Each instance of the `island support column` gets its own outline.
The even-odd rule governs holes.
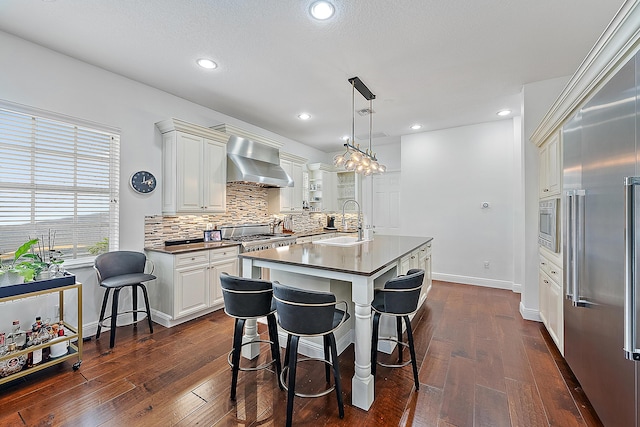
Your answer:
[[[249,359],[253,359],[259,356],[260,350],[260,343],[258,342],[259,338],[256,319],[248,319],[245,321],[244,332],[242,342],[243,344],[251,342],[254,344],[247,345],[243,345],[241,353],[244,358]],[[260,278],[261,270],[260,268],[254,268],[253,263],[251,259],[242,259],[242,267],[243,277],[248,278]]]
[[[355,371],[352,381],[352,405],[368,411],[374,400],[374,379],[371,373],[371,339],[372,335],[371,312],[371,302],[373,298],[373,278],[361,276],[359,277],[354,277],[352,283],[352,300],[355,305],[355,322],[355,335],[354,340],[355,344]]]

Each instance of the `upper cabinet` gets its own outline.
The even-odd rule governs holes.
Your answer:
[[[287,213],[302,212],[303,208],[304,178],[303,180],[304,166],[307,159],[286,153],[280,152],[280,165],[292,178],[294,182],[294,186],[281,188],[270,189],[268,201],[269,205],[269,211],[272,213]]]
[[[226,208],[226,143],[229,135],[214,130],[195,125],[176,119],[169,119],[156,124],[163,136],[163,213],[173,215],[181,213],[205,213],[224,212]]]
[[[545,198],[560,195],[561,189],[561,178],[562,174],[561,167],[561,144],[559,132],[555,132],[541,145],[539,153],[540,157],[539,174],[539,194],[540,198]]]
[[[308,199],[311,212],[329,212],[337,210],[336,187],[337,176],[333,166],[319,163],[307,164],[307,168],[309,171],[309,178]]]
[[[362,204],[361,191],[361,177],[353,171],[338,171],[336,178],[336,209],[341,211],[345,201],[353,199]],[[345,212],[357,212],[357,205],[354,203],[349,203],[345,208]]]

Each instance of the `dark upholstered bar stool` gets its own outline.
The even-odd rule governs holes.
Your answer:
[[[153,329],[149,301],[146,286],[142,283],[156,279],[154,275],[144,273],[147,260],[144,253],[127,251],[115,251],[99,255],[95,260],[94,265],[100,286],[105,288],[101,311],[96,334],[96,340],[100,337],[101,329],[105,320],[110,319],[110,347],[114,348],[117,322],[117,317],[122,314],[133,313],[134,327],[137,327],[137,312],[146,312],[150,332],[153,333]],[[123,287],[132,287],[132,310],[119,313],[118,308],[119,294]],[[142,289],[145,302],[146,310],[138,310],[138,288]],[[111,316],[104,317],[109,293],[113,289]],[[151,264],[151,273],[153,273],[153,264]]]
[[[336,389],[340,418],[344,418],[344,408],[341,392],[341,385],[334,331],[349,319],[347,302],[343,301],[337,302],[334,294],[330,293],[303,290],[273,282],[273,289],[280,327],[288,334],[287,346],[283,371],[281,375],[281,381],[288,391],[287,404],[287,427],[292,426],[293,404],[294,396],[303,397],[319,397],[325,395]],[[325,363],[326,382],[330,384],[330,366],[333,367],[334,380],[335,384],[317,395],[295,393],[296,369],[297,363],[309,360],[319,360]],[[315,337],[322,336],[324,347],[324,359],[310,358],[304,358],[298,359],[298,346],[300,337]],[[344,311],[337,309],[337,304],[344,304]]]
[[[235,319],[235,325],[233,337],[233,347],[229,355],[228,359],[232,369],[232,381],[230,398],[235,401],[238,371],[251,371],[263,369],[275,363],[276,373],[280,387],[282,388],[279,379],[281,368],[280,351],[275,313],[275,304],[273,300],[272,286],[270,282],[256,279],[242,278],[229,275],[223,272],[220,277],[225,307],[225,313]],[[245,368],[240,367],[241,346],[261,342],[270,344],[272,356],[271,360],[257,367]],[[260,340],[242,343],[243,331],[246,319],[259,319],[261,317],[267,317],[269,340]]]
[[[373,317],[373,331],[371,352],[371,373],[375,377],[377,363],[386,367],[404,367],[411,362],[416,390],[419,390],[419,382],[411,324],[409,316],[417,311],[425,271],[421,269],[411,269],[403,276],[396,277],[387,281],[383,289],[375,290],[374,299],[372,303]],[[390,341],[398,344],[398,364],[384,364],[377,361],[377,348],[379,340]],[[391,337],[378,337],[380,315],[394,316],[396,320],[397,338]],[[403,347],[408,347],[411,355],[410,361],[403,362]],[[404,319],[407,331],[407,343],[402,341],[402,319]]]

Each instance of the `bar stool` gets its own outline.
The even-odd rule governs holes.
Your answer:
[[[228,361],[232,369],[231,400],[235,400],[238,375],[238,371],[254,371],[266,368],[275,363],[277,377],[279,378],[281,371],[280,351],[275,313],[275,305],[273,298],[272,286],[270,282],[262,280],[236,277],[223,272],[219,275],[222,289],[226,314],[235,319],[235,323],[233,339],[233,347],[228,356]],[[240,358],[242,346],[256,343],[270,343],[272,359],[259,366],[246,368],[240,367]],[[269,340],[259,340],[242,343],[243,331],[246,319],[259,319],[261,317],[267,317]],[[282,388],[279,379],[278,384]]]
[[[419,383],[416,359],[411,324],[409,316],[417,311],[420,294],[425,272],[421,269],[410,269],[406,275],[393,278],[386,282],[384,288],[375,290],[372,306],[373,316],[373,328],[371,354],[371,373],[375,377],[377,364],[387,367],[403,367],[412,364],[415,387],[419,391]],[[398,364],[385,364],[377,361],[377,346],[379,340],[388,341],[397,343],[398,351]],[[397,337],[378,337],[380,315],[394,316],[396,320]],[[403,362],[403,347],[408,347],[411,357],[409,361]],[[407,333],[407,343],[402,341],[402,318],[405,322]]]
[[[100,286],[105,289],[96,335],[96,339],[99,339],[104,321],[110,319],[110,348],[114,347],[118,315],[133,313],[134,328],[137,328],[137,312],[146,312],[150,333],[153,333],[153,329],[149,301],[146,287],[143,283],[157,278],[153,274],[153,263],[149,261],[152,271],[148,274],[144,273],[147,262],[145,253],[126,251],[114,251],[99,255],[95,260],[94,265]],[[122,289],[128,286],[132,287],[132,310],[118,313],[119,294]],[[138,310],[138,288],[142,289],[145,302],[146,310]],[[109,293],[113,289],[111,316],[104,317]]]
[[[336,344],[334,331],[349,319],[347,301],[336,301],[335,294],[299,289],[273,282],[273,290],[278,316],[278,322],[280,326],[288,335],[284,366],[280,377],[283,385],[287,392],[287,427],[292,426],[292,417],[294,396],[303,397],[320,397],[328,394],[336,389],[340,418],[344,418],[344,407],[341,392],[341,387]],[[330,383],[330,367],[333,367],[334,385],[317,394],[304,394],[295,392],[296,368],[297,362],[316,360],[325,362],[325,374],[327,383]],[[324,359],[314,358],[298,358],[298,346],[300,337],[316,337],[323,336]],[[335,308],[339,304],[344,304],[344,311]]]

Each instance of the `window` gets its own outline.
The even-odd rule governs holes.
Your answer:
[[[77,264],[69,260],[90,261],[100,246],[108,243],[108,249],[118,249],[118,214],[119,136],[118,132],[100,125],[2,102],[0,106],[0,254],[12,253],[22,244],[31,238],[38,238],[44,250],[53,249],[61,251],[66,265]]]

